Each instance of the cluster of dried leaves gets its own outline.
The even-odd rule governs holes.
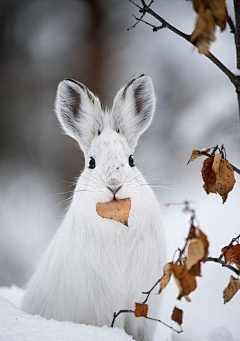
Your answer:
[[[199,52],[209,56],[209,52],[208,50],[211,42],[215,41],[215,30],[217,25],[223,30],[225,29],[227,21],[227,16],[228,16],[226,7],[225,0],[192,0],[194,9],[198,14],[197,23],[196,21],[196,26],[190,38],[192,43],[197,46]]]
[[[165,265],[163,269],[163,275],[159,282],[160,283],[159,294],[164,290],[169,283],[172,277],[174,278],[179,290],[177,299],[180,300],[184,297],[189,303],[191,300],[188,295],[193,292],[197,287],[197,282],[196,277],[201,276],[201,267],[204,262],[213,260],[209,257],[208,258],[209,248],[209,243],[207,237],[198,227],[194,226],[195,212],[189,208],[189,203],[185,202],[184,212],[192,212],[190,229],[183,249],[178,249],[179,253],[178,259],[174,262],[170,262]],[[222,248],[219,258],[214,259],[214,262],[227,266],[232,264],[236,269],[240,270],[240,245],[239,243],[240,235],[233,239],[229,245]],[[224,303],[229,302],[240,288],[240,279],[231,276],[230,281],[226,288],[224,289],[223,294]],[[147,317],[148,311],[148,305],[145,303],[136,303],[135,310],[135,316],[138,317],[140,316]],[[177,307],[174,307],[171,319],[181,326],[183,321],[183,311]],[[236,272],[240,275],[239,271]],[[224,257],[224,263],[222,260]]]
[[[225,150],[223,145],[220,150],[217,145],[216,147],[208,148],[201,150],[193,150],[190,158],[188,163],[194,160],[203,155],[208,155],[209,157],[203,162],[203,166],[201,172],[202,172],[202,176],[204,183],[203,187],[207,194],[212,193],[219,194],[223,200],[223,204],[227,200],[228,194],[233,188],[235,183],[236,182],[232,165],[229,162],[226,158]],[[213,152],[210,154],[208,154],[212,148]]]
[[[226,264],[233,265],[240,269],[240,243],[239,245],[240,234],[238,237],[234,238],[230,244],[229,245],[222,248],[222,255]],[[229,283],[225,289],[224,288],[223,295],[224,303],[226,303],[230,301],[240,288],[240,279],[239,279],[232,276],[231,275]]]
[[[180,250],[180,257],[175,263],[171,262],[166,264],[163,270],[164,274],[160,281],[160,286],[159,293],[161,293],[168,284],[172,276],[173,276],[177,285],[179,289],[179,293],[177,299],[179,300],[183,297],[189,302],[191,301],[188,295],[196,289],[197,285],[196,277],[201,276],[201,263],[205,261],[208,257],[208,253],[209,243],[205,234],[197,227],[191,225],[190,231],[188,236],[183,250]],[[173,312],[172,319],[180,325],[181,325],[182,321],[182,310],[178,308],[178,313]]]

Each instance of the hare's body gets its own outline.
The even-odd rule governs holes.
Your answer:
[[[64,321],[70,321],[101,326],[110,325],[114,313],[121,309],[134,309],[134,303],[143,301],[142,291],[149,290],[161,274],[164,258],[164,238],[160,218],[158,204],[152,191],[141,174],[136,168],[128,165],[125,160],[134,148],[126,137],[122,136],[120,132],[121,126],[115,130],[113,126],[112,113],[104,113],[102,117],[100,133],[94,134],[87,149],[83,149],[87,158],[94,159],[94,169],[86,167],[78,181],[70,207],[61,226],[57,232],[43,257],[35,274],[31,280],[22,305],[23,309],[32,314],[38,314],[44,317]],[[127,226],[113,220],[100,217],[96,212],[96,203],[111,201],[113,197],[118,199],[131,198],[131,209]],[[155,328],[151,322],[148,327],[144,318],[134,319],[133,314],[122,314],[116,321],[115,325],[123,328],[137,340],[149,340]],[[153,301],[150,297],[150,315],[156,316],[159,303],[155,296]],[[86,94],[91,98],[92,94]],[[81,139],[79,144],[83,146]]]

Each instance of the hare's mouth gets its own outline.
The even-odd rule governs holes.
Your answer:
[[[121,185],[120,187],[107,187],[113,194],[113,200],[117,199],[116,198],[116,196],[117,192],[121,189]]]

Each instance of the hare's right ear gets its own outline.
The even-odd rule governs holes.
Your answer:
[[[102,130],[103,124],[103,116],[99,99],[84,85],[72,79],[66,79],[59,83],[55,104],[55,111],[64,131],[78,142],[84,153],[87,151],[93,138]]]
[[[119,90],[115,98],[113,105],[112,113],[113,119],[114,129],[119,132],[126,137],[127,140],[131,149],[134,150],[137,144],[139,138],[144,132],[148,128],[152,121],[155,109],[155,104],[156,100],[153,85],[150,77],[145,75],[141,75],[141,76],[134,78],[128,82],[126,86]]]

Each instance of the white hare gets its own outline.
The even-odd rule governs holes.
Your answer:
[[[78,142],[85,155],[85,168],[77,183],[71,204],[61,226],[52,240],[28,286],[22,305],[22,309],[32,314],[38,314],[46,318],[102,326],[111,324],[113,313],[121,309],[134,309],[135,302],[141,302],[145,297],[142,292],[150,289],[160,276],[165,256],[165,244],[158,203],[151,189],[134,163],[132,155],[140,136],[149,126],[153,118],[155,107],[155,96],[151,78],[145,75],[133,79],[119,91],[115,98],[112,110],[103,111],[98,98],[82,84],[72,79],[67,79],[59,83],[56,100],[56,114],[65,132]],[[115,326],[122,327],[137,340],[152,340],[157,323],[141,318],[135,318],[133,314],[122,314],[116,320]],[[131,198],[131,207],[128,223],[128,227],[116,221],[100,217],[96,211],[96,204],[100,202],[108,202],[114,199]],[[160,299],[153,294],[149,302],[149,315],[156,317]]]

